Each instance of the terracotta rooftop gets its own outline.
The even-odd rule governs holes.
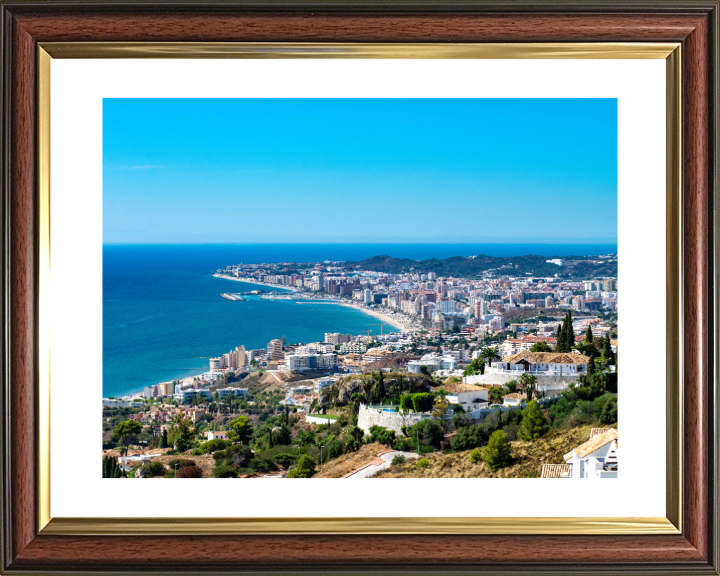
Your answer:
[[[474,392],[479,392],[488,389],[483,387],[464,383],[460,382],[461,383],[455,383],[443,384],[433,390],[439,390],[441,389],[447,392],[453,393]]]
[[[559,478],[563,475],[568,475],[569,477],[571,466],[568,464],[544,464],[542,467],[541,478]]]
[[[566,461],[571,459],[575,453],[580,459],[586,456],[597,450],[610,442],[618,440],[618,432],[614,429],[610,429],[605,432],[597,435],[563,456]]]
[[[524,351],[502,358],[501,362],[516,363],[522,360],[526,360],[531,364],[540,363],[549,364],[547,363],[564,364],[587,364],[589,360],[587,356],[577,353],[540,352],[539,352]]]

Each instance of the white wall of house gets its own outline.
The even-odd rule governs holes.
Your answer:
[[[613,446],[614,442],[609,442],[597,450],[581,458],[573,451],[572,459],[566,462],[572,465],[572,478],[585,479],[612,478],[617,477],[617,472],[607,472],[603,471],[603,464],[605,459]]]

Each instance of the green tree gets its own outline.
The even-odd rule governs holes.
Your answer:
[[[311,478],[316,472],[316,463],[314,459],[305,453],[300,459],[296,468],[290,470],[287,474],[286,478]]]
[[[399,404],[400,410],[405,412],[409,412],[414,409],[413,402],[413,394],[403,394],[400,399],[400,406]]]
[[[536,387],[537,381],[537,377],[526,372],[523,372],[519,378],[519,382],[518,383],[520,387],[527,395],[529,401],[533,399],[533,395]]]
[[[565,340],[563,332],[564,322],[558,326],[558,329],[556,335],[556,347],[555,352],[565,352]]]
[[[445,426],[445,417],[450,407],[450,405],[444,395],[440,394],[441,395],[436,396],[432,412],[431,414],[433,418],[437,418],[444,432]]]
[[[489,400],[493,403],[500,403],[503,401],[504,391],[503,387],[499,386],[492,386],[489,391],[488,396]]]
[[[548,430],[548,423],[543,413],[536,400],[534,400],[528,403],[523,413],[523,418],[518,431],[518,436],[523,440],[528,441],[540,438],[546,434]]]
[[[190,419],[178,414],[170,427],[168,433],[168,444],[173,446],[175,450],[184,451],[189,449],[192,438],[194,434],[194,430]]]
[[[377,442],[383,444],[387,446],[392,447],[395,441],[395,430],[389,430],[383,427],[375,425],[371,427],[369,431],[370,433],[369,442]]]
[[[434,395],[430,393],[419,393],[417,394],[413,394],[412,397],[413,407],[416,412],[427,412],[431,410],[433,406],[434,402]]]
[[[228,437],[231,441],[246,444],[249,442],[253,435],[253,428],[248,417],[246,416],[239,416],[228,423],[229,428],[228,433]]]
[[[615,360],[615,356],[612,350],[610,337],[608,333],[603,340],[602,345],[602,355],[606,360],[610,364],[616,364]]]
[[[357,426],[353,426],[349,431],[349,433],[353,440],[357,442],[362,442],[364,435],[365,434],[363,429]]]
[[[124,455],[126,456],[130,445],[136,438],[138,434],[142,431],[142,425],[138,422],[134,420],[126,420],[118,424],[114,430],[114,435],[118,437],[123,447]]]
[[[617,422],[618,401],[616,396],[613,396],[606,402],[601,411],[599,419],[602,424],[612,424]]]
[[[572,316],[569,310],[565,319],[565,324],[563,330],[565,341],[565,352],[571,352],[574,347],[575,343],[575,339],[573,326],[572,321]]]
[[[588,325],[585,336],[586,343],[587,342],[591,344],[593,343],[593,337],[592,330],[590,325]]]
[[[497,430],[491,435],[487,445],[482,449],[482,458],[486,463],[491,471],[493,472],[500,468],[504,467],[511,463],[512,459],[511,445],[508,440],[506,433],[501,430]]]
[[[168,446],[168,442],[167,429],[164,429],[160,439],[159,446],[159,448],[167,448]]]
[[[483,358],[475,358],[470,364],[464,371],[462,375],[466,376],[484,374],[485,366],[485,362]]]
[[[502,359],[497,348],[498,347],[485,347],[481,352],[480,357],[484,360],[487,365],[489,365],[494,361]]]
[[[232,465],[226,463],[222,463],[214,468],[211,474],[213,478],[233,478],[237,477],[237,473],[235,469]]]
[[[531,352],[552,352],[552,349],[546,342],[542,341],[540,342],[536,342],[530,349]]]
[[[595,357],[594,355],[590,355],[587,367],[587,374],[588,376],[592,376],[596,371]]]

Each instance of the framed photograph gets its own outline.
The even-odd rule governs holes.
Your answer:
[[[2,2],[3,396],[2,573],[348,573],[718,573],[717,195],[717,2],[525,3],[81,2],[10,1]]]

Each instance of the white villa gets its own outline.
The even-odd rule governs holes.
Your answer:
[[[444,384],[434,390],[443,390],[449,393],[446,398],[450,405],[461,405],[465,412],[472,413],[488,407],[489,402],[488,397],[488,388],[462,383],[452,383],[450,384]]]
[[[157,454],[141,454],[129,456],[119,457],[118,460],[118,464],[122,470],[126,472],[131,471],[134,467],[130,464],[134,462],[145,463],[150,461],[156,457],[163,455],[159,453]]]
[[[590,439],[570,452],[564,455],[565,465],[543,465],[541,477],[546,478],[580,478],[584,479],[617,478],[618,470],[618,433],[616,429],[592,429]]]
[[[407,363],[408,372],[413,373],[420,373],[422,365],[426,367],[428,372],[431,373],[438,371],[448,370],[452,371],[456,370],[458,366],[458,359],[450,355],[441,356],[432,353],[424,355],[420,360],[413,360]]]
[[[209,431],[207,436],[208,440],[208,441],[216,439],[227,440],[228,438],[228,432],[226,431]]]
[[[507,407],[520,406],[523,402],[527,400],[527,395],[523,393],[514,392],[503,396],[503,405]]]
[[[519,376],[523,372],[529,372],[536,375],[561,376],[574,376],[586,374],[589,357],[575,352],[569,353],[523,351],[503,358],[499,361],[494,362],[492,366],[486,369],[486,373],[511,374]]]

